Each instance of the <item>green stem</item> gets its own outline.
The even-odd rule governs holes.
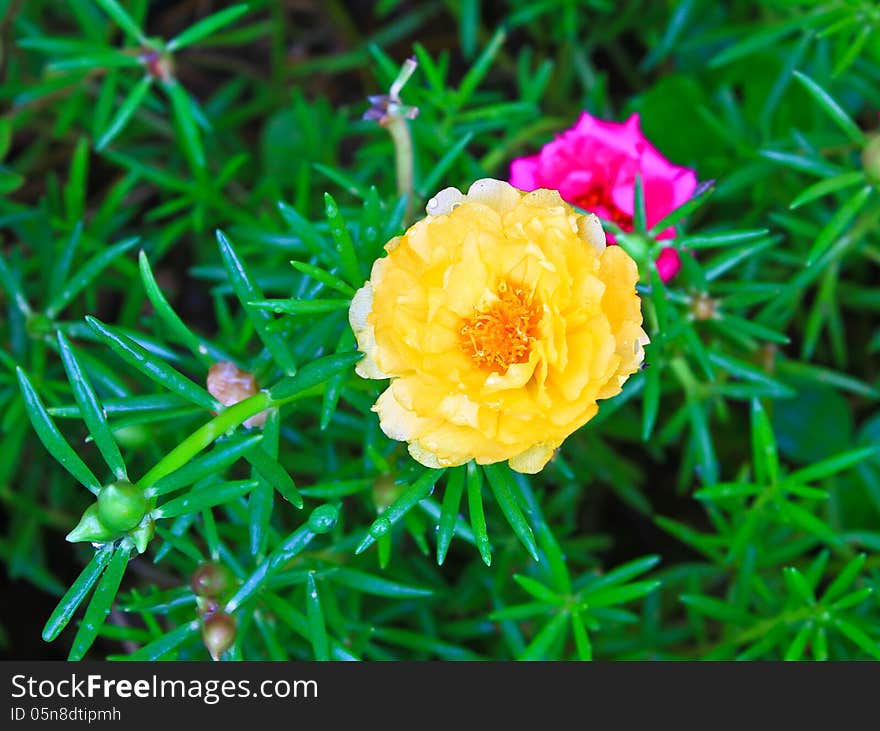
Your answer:
[[[187,463],[197,454],[219,437],[272,405],[273,401],[268,392],[261,391],[253,396],[226,409],[213,419],[202,426],[173,449],[150,470],[137,483],[140,488],[145,489],[163,477],[178,469]]]
[[[167,454],[136,483],[142,489],[147,489],[163,477],[179,469],[219,437],[242,424],[248,419],[269,408],[276,408],[302,397],[310,391],[306,389],[298,389],[292,393],[273,398],[268,391],[262,391],[236,404],[225,409],[214,418],[195,431]]]
[[[406,204],[403,224],[408,225],[412,219],[414,197],[414,160],[412,140],[406,118],[417,115],[417,109],[405,107],[400,97],[401,90],[417,68],[416,59],[410,58],[405,61],[390,88],[386,101],[385,112],[379,123],[388,130],[394,144],[398,195],[406,196]]]
[[[670,369],[675,373],[685,392],[687,400],[699,400],[699,391],[700,385],[684,358],[679,356],[669,362]]]
[[[403,224],[408,225],[412,219],[414,197],[414,161],[412,141],[406,118],[394,115],[388,117],[384,124],[392,139],[395,149],[395,158],[398,195],[403,195],[407,197]]]

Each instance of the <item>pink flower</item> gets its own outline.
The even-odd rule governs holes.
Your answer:
[[[636,175],[641,174],[644,192],[648,228],[691,198],[697,186],[695,170],[674,165],[661,155],[641,132],[639,114],[634,114],[624,123],[602,121],[585,112],[575,126],[544,146],[538,154],[512,161],[510,182],[513,186],[528,191],[543,188],[555,189],[569,203],[597,214],[600,218],[613,221],[625,232],[633,231],[634,187]],[[657,259],[658,271],[664,282],[678,274],[681,264],[677,250],[666,246]],[[657,236],[658,241],[675,236],[671,226]],[[607,234],[608,243],[616,243],[613,234]]]

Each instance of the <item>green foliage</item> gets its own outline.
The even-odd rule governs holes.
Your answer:
[[[0,501],[7,516],[0,554],[11,582],[28,582],[52,598],[42,638],[66,646],[70,658],[282,660],[291,659],[880,659],[880,399],[878,293],[880,211],[875,164],[880,85],[880,15],[874,2],[569,2],[453,3],[384,1],[356,15],[343,3],[295,12],[288,2],[208,3],[213,12],[197,19],[138,0],[0,3],[5,114],[0,123]],[[353,374],[358,357],[345,311],[384,246],[437,189],[506,174],[511,158],[536,150],[585,110],[611,119],[638,111],[647,136],[676,163],[694,167],[705,182],[693,199],[647,230],[641,180],[635,187],[635,232],[616,237],[640,261],[648,363],[535,478],[514,474],[504,464],[427,471],[383,435],[370,408],[382,386]],[[419,115],[409,122],[415,163],[412,196],[399,194],[393,138],[364,115],[368,96],[385,93],[410,52],[419,65],[401,96]],[[207,387],[208,368],[227,360],[256,377],[256,394],[229,406]],[[664,285],[652,261],[669,244],[682,251],[682,273]],[[10,593],[2,622],[10,636],[36,611]],[[673,226],[674,240],[652,240]]]

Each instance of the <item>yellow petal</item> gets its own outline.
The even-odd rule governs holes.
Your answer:
[[[427,202],[426,209],[426,213],[432,216],[436,216],[448,214],[459,204],[465,199],[465,195],[460,192],[457,188],[449,187],[440,191]]]
[[[470,187],[466,196],[469,201],[482,203],[503,214],[511,210],[520,202],[522,195],[520,191],[504,181],[486,178],[475,181]]]
[[[530,474],[535,474],[540,472],[553,455],[557,446],[541,442],[532,446],[525,451],[509,459],[508,463],[511,469],[521,473]]]
[[[386,245],[387,256],[375,262],[370,280],[354,297],[348,316],[360,350],[365,353],[356,372],[370,378],[391,377],[391,384],[374,404],[387,437],[408,443],[411,456],[425,466],[436,468],[462,464],[472,459],[483,465],[507,460],[513,469],[530,474],[541,470],[564,440],[598,413],[597,400],[618,394],[625,380],[640,367],[648,339],[642,327],[636,263],[618,246],[608,247],[597,217],[576,213],[555,191],[539,190],[524,194],[501,180],[477,180],[464,195],[454,187],[441,191],[428,202],[428,215]]]

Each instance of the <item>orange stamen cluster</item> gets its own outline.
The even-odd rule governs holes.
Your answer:
[[[482,311],[476,311],[472,317],[466,319],[460,329],[462,347],[478,366],[487,370],[504,372],[511,365],[528,361],[537,328],[541,320],[542,306],[531,295],[521,288],[502,280],[496,293],[497,299]]]

